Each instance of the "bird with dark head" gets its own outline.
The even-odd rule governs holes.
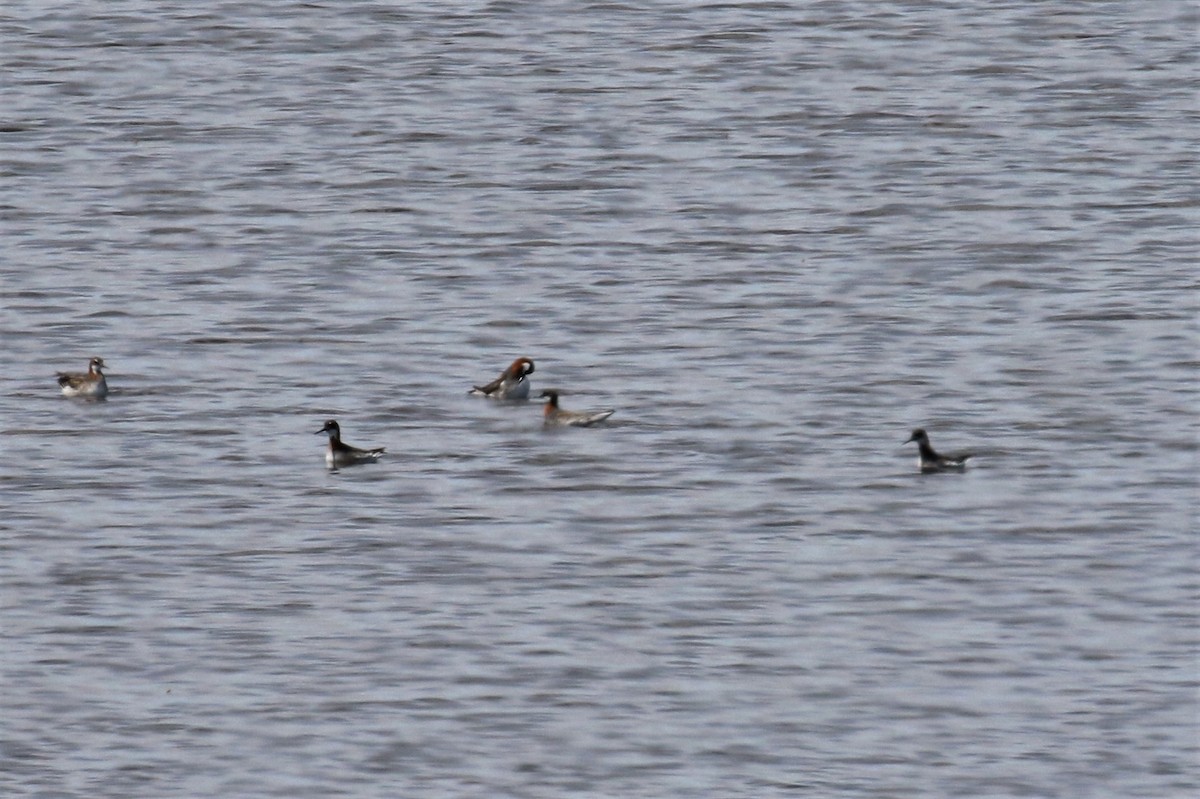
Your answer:
[[[87,373],[58,373],[57,382],[64,396],[73,397],[82,397],[92,399],[103,399],[108,393],[107,382],[102,370],[105,366],[104,360],[98,356],[90,359]]]
[[[969,453],[939,454],[931,445],[927,432],[922,428],[915,428],[908,439],[903,443],[907,444],[914,441],[918,444],[919,452],[918,464],[921,472],[963,471],[966,466],[966,461],[973,456]]]
[[[556,389],[546,389],[540,394],[541,398],[546,399],[544,410],[544,426],[565,426],[588,427],[604,421],[614,414],[616,410],[610,409],[582,412],[565,410],[559,407],[559,396],[561,392]]]
[[[329,469],[333,469],[372,462],[380,458],[385,453],[385,448],[361,449],[344,443],[341,439],[340,426],[336,420],[330,419],[315,434],[327,433],[329,440],[326,455],[326,464]]]

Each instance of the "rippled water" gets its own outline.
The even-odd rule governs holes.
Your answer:
[[[1189,3],[314,3],[10,2],[0,14],[2,355],[0,793],[6,796],[1184,797],[1198,786],[1197,504],[1198,436],[1196,5]],[[565,408],[618,408],[607,427],[543,433],[537,404],[500,406],[465,395],[520,354],[536,359],[535,387],[562,387]],[[389,447],[382,464],[328,474],[316,430],[332,416],[352,444]],[[58,397],[54,371],[83,369],[94,353],[109,361],[110,400],[93,404]],[[965,475],[918,475],[908,432],[921,424],[939,447],[977,453]]]

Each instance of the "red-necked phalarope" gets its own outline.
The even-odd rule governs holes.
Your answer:
[[[554,389],[547,389],[542,392],[540,396],[547,399],[544,410],[544,426],[590,426],[604,421],[616,412],[611,409],[588,412],[577,412],[564,410],[559,407],[559,391]]]
[[[936,452],[931,445],[926,431],[922,428],[913,429],[911,436],[903,443],[917,442],[919,447],[919,467],[922,472],[963,471],[966,467],[966,461],[973,456],[969,453],[958,453],[943,455]]]
[[[321,429],[314,434],[327,433],[329,438],[329,442],[325,457],[327,468],[332,469],[376,461],[385,452],[385,448],[375,448],[367,450],[356,448],[341,441],[340,427],[337,421],[331,419],[327,421]]]
[[[103,359],[99,357],[93,357],[89,363],[88,373],[84,374],[59,372],[57,381],[64,396],[73,397],[84,397],[97,399],[104,398],[108,392],[106,380],[101,370],[105,365]]]
[[[526,378],[535,371],[534,363],[530,358],[523,357],[517,359],[493,381],[483,386],[475,386],[469,393],[474,395],[487,397],[499,400],[528,400],[530,389],[530,383]]]

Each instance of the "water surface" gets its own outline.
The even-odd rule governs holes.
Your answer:
[[[1192,4],[862,3],[640,4],[11,3],[0,16],[3,354],[0,576],[0,793],[34,797],[717,797],[1187,797],[1197,785],[1197,369],[1196,12]],[[543,433],[537,404],[498,406],[465,395],[520,354],[535,358],[534,387],[561,387],[565,408],[617,408],[606,427]],[[382,464],[328,474],[316,430],[332,416],[352,444],[389,447]],[[109,361],[110,400],[78,403],[57,396],[54,371],[82,369],[93,353]],[[924,425],[938,447],[976,452],[967,474],[919,476],[906,437]]]

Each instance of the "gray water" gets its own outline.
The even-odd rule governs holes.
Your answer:
[[[433,3],[8,2],[0,13],[1,489],[0,795],[11,797],[1184,797],[1200,789],[1197,602],[1198,375],[1197,5],[1191,2]],[[535,359],[534,387],[561,387],[566,408],[617,408],[606,427],[544,433],[537,403],[500,406],[465,394],[521,354]],[[333,416],[351,444],[388,447],[380,464],[327,473],[318,428]],[[92,354],[106,358],[112,395],[103,403],[59,397],[54,372],[83,370]],[[919,475],[908,433],[918,425],[942,448],[976,453],[966,474]]]

